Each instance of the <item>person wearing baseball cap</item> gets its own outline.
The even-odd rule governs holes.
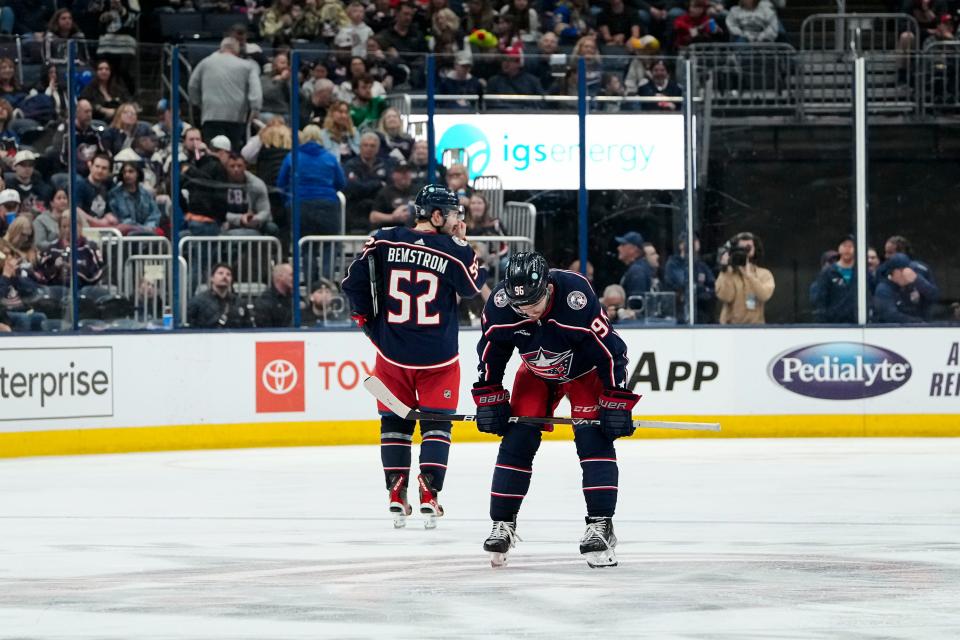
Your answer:
[[[910,257],[903,253],[895,253],[877,268],[877,281],[873,301],[874,321],[881,323],[921,323],[929,321],[931,308],[939,299],[939,291],[937,286],[915,270]]]
[[[0,219],[0,235],[5,234],[10,223],[15,219],[19,212],[21,203],[20,195],[15,189],[5,189],[0,192],[0,205],[3,215]]]
[[[217,135],[210,140],[209,147],[210,149],[220,160],[225,167],[232,151],[232,145],[230,139],[224,135]]]
[[[393,164],[389,183],[381,189],[374,198],[369,218],[371,228],[379,228],[391,226],[408,226],[414,221],[413,203],[419,190],[413,184],[413,167],[405,160]]]
[[[621,236],[616,236],[618,260],[628,266],[619,283],[624,289],[628,298],[628,307],[630,296],[641,296],[650,290],[655,276],[653,269],[645,258],[644,239],[638,231],[630,231]]]
[[[14,189],[19,193],[20,201],[24,208],[32,210],[42,208],[42,203],[47,202],[52,195],[52,186],[45,181],[41,177],[35,170],[35,165],[38,155],[29,149],[22,149],[15,155],[13,163],[15,179],[10,181],[9,188]]]
[[[811,289],[811,299],[814,309],[814,321],[824,323],[846,323],[855,324],[857,320],[857,298],[858,284],[855,271],[855,236],[846,233],[838,241],[836,253],[838,258],[823,267]]]

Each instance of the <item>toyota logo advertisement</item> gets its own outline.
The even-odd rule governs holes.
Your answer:
[[[304,370],[304,341],[293,341],[289,342],[256,342],[256,413],[299,412],[305,411]]]

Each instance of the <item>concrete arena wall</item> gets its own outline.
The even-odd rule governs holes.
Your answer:
[[[359,383],[373,370],[374,349],[358,331],[342,332],[220,333],[147,333],[118,335],[14,336],[0,339],[0,457],[212,448],[370,444],[380,441],[374,403]],[[713,328],[622,329],[629,348],[631,388],[644,395],[634,414],[652,419],[720,421],[720,434],[640,429],[634,437],[783,437],[960,436],[960,331],[954,328]],[[460,408],[471,411],[469,391],[477,364],[475,331],[462,332]],[[458,424],[454,432],[457,442],[489,439],[471,424]],[[571,438],[571,429],[560,427],[547,438]],[[520,358],[514,357],[506,380],[510,381]],[[562,403],[557,415],[568,415],[569,407]]]

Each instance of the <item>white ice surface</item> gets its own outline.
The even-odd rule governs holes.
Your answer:
[[[435,531],[424,531],[415,516],[405,530],[393,530],[376,447],[246,450],[0,460],[0,638],[197,639],[336,638],[565,638],[570,637],[678,639],[960,639],[960,439],[832,440],[697,440],[620,442],[620,500],[616,520],[620,567],[593,571],[579,557],[577,544],[584,527],[579,467],[572,442],[545,442],[536,460],[531,490],[519,518],[520,542],[505,569],[492,570],[480,546],[488,531],[488,492],[496,448],[490,444],[454,444],[443,502],[448,512]]]

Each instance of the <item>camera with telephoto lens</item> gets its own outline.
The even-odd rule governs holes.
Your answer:
[[[749,248],[742,246],[738,242],[731,240],[726,243],[723,247],[722,250],[729,255],[729,259],[728,266],[733,267],[742,267],[747,264],[749,253]]]

